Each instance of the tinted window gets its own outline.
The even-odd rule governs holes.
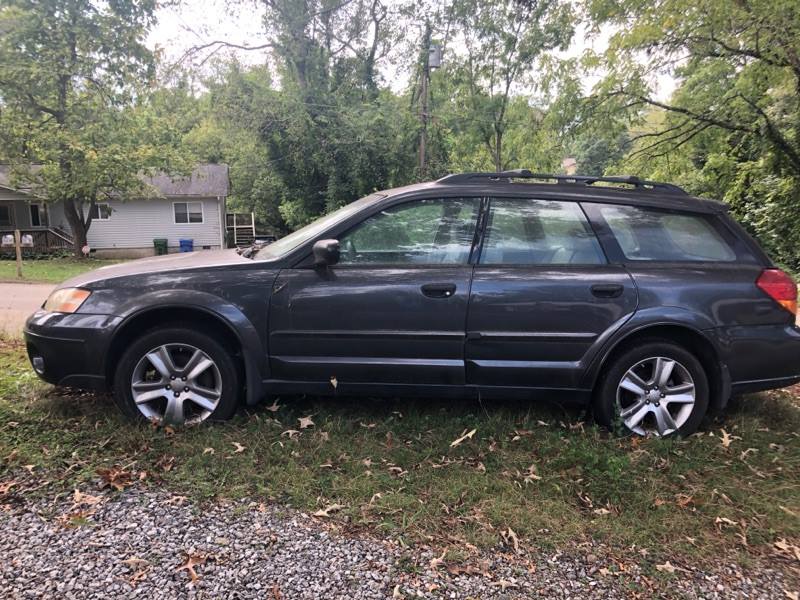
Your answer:
[[[375,264],[463,264],[467,262],[473,241],[480,202],[479,198],[449,198],[445,199],[425,199],[394,206],[372,216],[339,238],[341,250],[340,264],[370,263]]]
[[[734,250],[723,238],[714,226],[712,218],[704,215],[676,213],[638,207],[601,205],[599,211],[614,235],[625,257],[630,260],[652,261],[703,262],[733,261],[737,258]]]
[[[540,265],[565,264],[605,264],[603,252],[582,211],[576,203],[570,202],[521,199],[492,199],[490,217],[480,260],[481,264],[517,264]]]

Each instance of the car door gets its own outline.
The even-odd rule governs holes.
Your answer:
[[[387,383],[461,385],[465,383],[463,352],[471,269],[469,262],[475,240],[476,223],[482,201],[477,198],[425,198],[393,204],[372,215],[339,236],[341,252],[339,263],[329,268],[298,267],[282,270],[275,283],[270,309],[270,357],[272,376],[277,379],[327,383],[333,379],[342,391],[351,383]]]
[[[578,387],[584,359],[591,348],[628,319],[636,309],[637,294],[633,281],[622,266],[609,264],[580,206],[576,202],[514,198],[492,198],[478,263],[474,271],[467,323],[465,355],[468,383],[480,386],[515,386],[570,389]]]

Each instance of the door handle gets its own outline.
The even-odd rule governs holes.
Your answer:
[[[623,285],[617,284],[599,284],[591,286],[591,291],[594,296],[598,298],[616,298],[622,295],[624,289]]]
[[[445,298],[450,297],[456,292],[456,285],[449,283],[435,283],[433,284],[426,284],[421,286],[421,290],[424,295],[431,298]]]

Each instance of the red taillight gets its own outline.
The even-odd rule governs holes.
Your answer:
[[[798,306],[798,292],[797,285],[789,275],[779,269],[765,269],[758,278],[756,285],[769,296],[788,311],[796,315]]]

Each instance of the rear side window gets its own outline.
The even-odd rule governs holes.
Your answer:
[[[510,265],[605,264],[605,256],[580,207],[574,202],[523,199],[495,198],[491,200],[489,220],[480,260],[481,265]]]
[[[678,213],[631,206],[599,205],[598,210],[616,239],[626,259],[634,261],[711,262],[728,262],[737,260],[736,253],[729,243],[725,240],[713,224],[712,217],[698,214]]]

